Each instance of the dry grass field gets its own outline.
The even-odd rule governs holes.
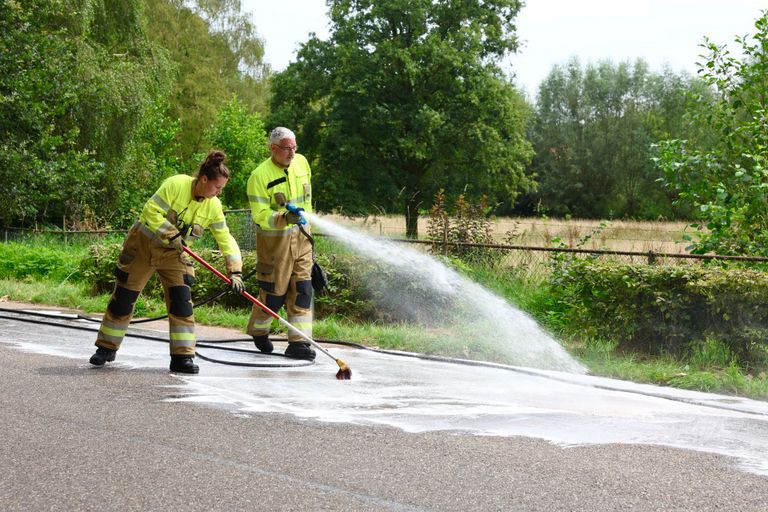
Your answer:
[[[680,254],[685,253],[685,247],[690,244],[682,239],[687,223],[683,222],[663,222],[614,220],[610,221],[568,219],[520,218],[498,218],[492,222],[494,237],[497,243],[535,247],[552,247],[556,237],[569,248],[603,249],[607,250]],[[398,238],[405,236],[405,223],[402,216],[392,215],[351,218],[337,215],[322,215],[327,219],[342,225],[362,230],[373,235]],[[419,237],[426,236],[429,218],[425,216],[419,219]],[[605,226],[600,228],[602,222]]]

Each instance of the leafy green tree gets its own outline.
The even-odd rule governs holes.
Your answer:
[[[170,117],[179,120],[178,149],[180,159],[192,166],[199,155],[207,151],[205,133],[215,120],[220,108],[235,94],[246,104],[249,111],[266,112],[268,68],[263,62],[263,44],[248,16],[241,12],[240,0],[144,0],[148,14],[148,35],[154,43],[166,49],[175,69],[172,92],[169,98]]]
[[[143,0],[72,0],[76,9],[69,35],[76,49],[75,72],[79,78],[77,99],[70,117],[61,120],[79,129],[78,144],[92,153],[94,159],[103,164],[103,170],[78,197],[89,199],[80,206],[92,208],[102,222],[125,226],[134,220],[136,210],[154,190],[161,180],[174,171],[173,167],[165,168],[159,166],[156,159],[168,163],[166,155],[154,155],[155,150],[165,153],[176,145],[159,132],[176,129],[174,123],[166,118],[164,110],[172,83],[171,65],[164,50],[153,44],[147,37]],[[166,140],[171,148],[157,146],[161,140]]]
[[[720,254],[768,256],[768,202],[765,197],[768,186],[768,62],[768,11],[755,21],[756,33],[751,37],[736,37],[736,43],[741,47],[742,58],[733,57],[725,45],[720,46],[706,39],[704,45],[706,61],[699,67],[699,74],[715,92],[715,103],[702,95],[693,95],[688,113],[693,122],[709,127],[716,136],[708,139],[669,139],[659,144],[656,162],[664,174],[665,184],[678,195],[678,202],[691,204],[696,208],[700,221],[693,225],[698,228],[698,235],[691,247],[694,253],[714,252]]]
[[[660,174],[651,161],[651,145],[658,140],[672,136],[691,133],[695,128],[683,121],[686,93],[693,90],[705,95],[703,82],[665,70],[662,74],[652,73],[643,60],[615,64],[605,61],[583,67],[574,57],[564,66],[555,66],[539,88],[530,136],[536,150],[536,156],[530,169],[539,179],[538,193],[527,198],[527,204],[540,203],[540,207],[550,214],[593,218],[626,217],[643,218],[674,217],[680,214],[673,209],[671,195],[656,184]]]
[[[283,124],[297,130],[298,144],[314,166],[314,188],[318,209],[339,210],[352,214],[377,210],[405,212],[407,236],[416,238],[418,213],[429,208],[429,200],[441,188],[454,195],[478,196],[485,194],[493,201],[512,205],[520,191],[532,188],[534,183],[524,172],[532,153],[524,134],[527,112],[526,102],[493,62],[517,48],[513,22],[522,4],[517,0],[460,1],[452,0],[330,0],[331,37],[327,42],[313,37],[300,49],[297,61],[272,79],[272,124]]]
[[[62,1],[32,0],[23,4],[14,1],[4,0],[0,4],[0,68],[7,71],[0,74],[0,177],[7,187],[0,204],[0,218],[5,226],[16,223],[31,224],[45,216],[49,209],[61,204],[68,187],[63,178],[67,172],[75,179],[92,171],[98,171],[98,166],[89,161],[87,152],[76,146],[77,129],[57,126],[57,120],[66,114],[75,104],[76,84],[72,77],[73,51],[66,38],[67,9]]]
[[[179,123],[169,118],[167,103],[162,99],[155,99],[149,104],[137,128],[135,136],[126,147],[123,155],[125,178],[128,183],[139,182],[141,186],[126,187],[120,196],[120,200],[116,207],[115,224],[123,226],[127,226],[137,218],[145,202],[158,186],[163,179],[183,171],[183,165],[178,156],[178,144],[176,140]],[[116,174],[111,174],[113,179]]]
[[[228,69],[238,69],[241,75],[258,81],[268,76],[270,68],[263,62],[264,52],[264,43],[258,34],[249,14],[242,12],[242,4],[240,0],[195,0],[187,3],[195,6],[195,11],[208,21],[211,35],[224,40],[229,51],[228,56]]]
[[[155,113],[152,98],[161,95],[168,76],[162,53],[144,43],[141,6],[134,1],[96,0],[69,0],[16,2],[4,0],[0,15],[2,34],[0,53],[3,69],[15,70],[0,77],[0,143],[3,149],[0,159],[0,176],[15,186],[3,200],[0,216],[5,224],[74,221],[95,216],[107,220],[118,218],[135,192],[148,185],[126,157],[146,116]],[[153,161],[153,155],[145,155],[143,162]]]
[[[228,208],[248,208],[246,185],[251,173],[269,154],[266,131],[262,119],[258,114],[250,113],[244,103],[235,96],[226,104],[220,110],[215,123],[208,131],[207,137],[211,147],[223,150],[228,156],[226,164],[232,174],[227,186],[222,192],[222,201]]]

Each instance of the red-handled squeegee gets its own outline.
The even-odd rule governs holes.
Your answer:
[[[339,380],[347,380],[351,379],[351,370],[345,362],[335,357],[311,338],[295,327],[248,292],[244,290],[241,294],[268,314],[279,321],[284,326],[300,334],[303,338],[314,346],[323,353],[335,361],[339,367],[336,377]],[[198,262],[216,275],[226,283],[231,285],[231,280],[215,268],[186,246],[182,249]]]

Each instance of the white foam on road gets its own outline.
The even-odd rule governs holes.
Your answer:
[[[216,364],[197,358],[202,372],[195,376],[179,376],[179,387],[170,392],[168,399],[228,408],[235,414],[283,413],[317,421],[390,426],[409,432],[453,431],[496,436],[523,436],[544,439],[563,446],[610,443],[654,444],[736,457],[740,467],[748,471],[768,475],[768,403],[735,397],[674,389],[561,372],[515,368],[471,366],[402,357],[362,350],[331,347],[330,353],[348,363],[353,373],[351,381],[337,381],[334,376],[339,366],[320,352],[315,365],[296,368],[249,368]],[[0,319],[0,342],[27,351],[64,357],[87,373],[106,370],[91,367],[87,361],[93,352],[96,326],[86,331]],[[167,344],[127,337],[110,371],[129,371],[133,368],[152,368],[167,372],[168,352]],[[202,354],[219,359],[255,363],[275,360],[264,355],[235,353],[200,348]],[[164,338],[166,333],[143,331]]]

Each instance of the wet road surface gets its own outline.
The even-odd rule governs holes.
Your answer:
[[[200,376],[177,377],[167,373],[167,344],[128,337],[114,365],[99,370],[86,363],[93,350],[93,325],[76,330],[4,319],[0,319],[0,356],[5,370],[0,376],[3,398],[0,500],[6,510],[67,509],[136,510],[172,509],[264,510],[768,510],[766,403],[537,370],[477,367],[434,362],[334,347],[329,350],[353,367],[353,381],[335,381],[336,364],[319,353],[316,365],[297,368],[247,368],[200,361]],[[254,354],[201,349],[201,353],[235,362],[260,361]]]

